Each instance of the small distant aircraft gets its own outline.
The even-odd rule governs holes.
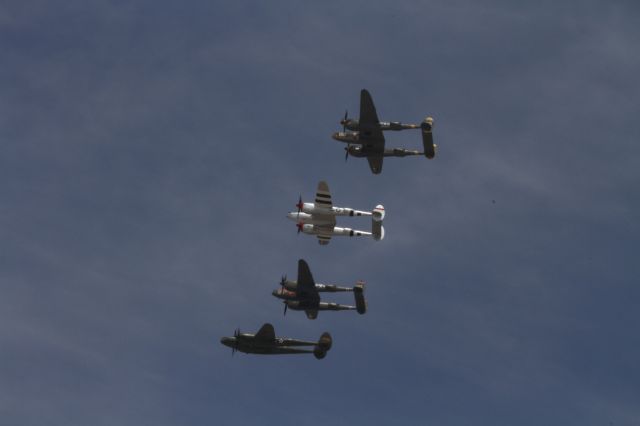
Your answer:
[[[364,297],[364,282],[359,281],[353,288],[315,283],[308,265],[303,259],[299,259],[298,266],[298,274],[297,281],[288,281],[285,275],[280,281],[281,288],[273,291],[272,295],[283,300],[284,306],[284,313],[286,316],[287,308],[294,310],[304,310],[309,319],[317,319],[318,311],[325,310],[335,311],[344,310],[356,310],[360,314],[366,313],[366,301]],[[320,292],[353,292],[356,304],[355,306],[323,302],[320,301]]]
[[[323,333],[317,342],[295,339],[284,337],[276,337],[273,326],[269,323],[265,323],[256,334],[245,333],[241,333],[239,329],[236,330],[233,337],[221,337],[221,343],[231,348],[233,354],[237,351],[245,353],[277,355],[278,354],[294,354],[313,353],[317,359],[321,359],[325,357],[327,352],[331,349],[332,341],[331,335],[327,332]],[[313,349],[303,348],[305,346],[313,346]]]
[[[349,155],[356,157],[367,157],[371,171],[375,174],[381,173],[384,157],[399,157],[423,155],[430,159],[434,159],[436,152],[436,146],[433,142],[432,130],[434,122],[432,117],[426,117],[420,125],[412,124],[405,124],[398,122],[383,122],[379,121],[374,103],[370,94],[366,89],[362,89],[360,100],[360,116],[358,120],[348,118],[348,111],[340,122],[343,126],[343,131],[334,133],[332,137],[336,140],[347,143],[345,161]],[[382,131],[394,130],[421,129],[424,151],[409,150],[401,148],[385,149],[385,139]]]
[[[382,222],[385,216],[385,211],[383,205],[377,205],[373,211],[360,211],[349,208],[333,207],[328,185],[325,181],[319,181],[317,188],[315,203],[303,203],[301,196],[296,206],[298,211],[288,213],[287,217],[292,220],[297,222],[298,232],[317,236],[319,244],[324,245],[328,244],[332,236],[372,236],[374,240],[378,241],[384,239],[384,229]],[[336,226],[336,216],[372,216],[372,232],[356,230]]]

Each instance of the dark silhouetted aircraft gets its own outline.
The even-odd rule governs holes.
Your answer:
[[[332,347],[332,339],[330,334],[326,332],[322,334],[317,342],[295,339],[284,337],[276,337],[273,326],[269,323],[265,323],[256,334],[245,333],[241,333],[239,329],[236,330],[233,337],[222,337],[220,342],[224,345],[232,348],[232,354],[238,351],[246,353],[275,355],[282,354],[296,354],[313,353],[316,358],[321,360]],[[305,348],[312,346],[313,349]]]
[[[379,121],[374,103],[369,92],[363,88],[360,99],[360,116],[358,120],[348,118],[348,112],[340,122],[343,126],[343,131],[334,133],[332,137],[336,140],[347,143],[345,161],[349,155],[356,157],[367,157],[371,171],[375,174],[381,173],[384,157],[399,157],[423,155],[430,159],[434,158],[436,153],[436,146],[433,142],[432,130],[434,123],[432,117],[426,117],[420,125],[395,122],[383,122]],[[398,131],[408,129],[421,129],[424,151],[410,150],[401,148],[385,149],[385,140],[383,131]]]
[[[298,263],[298,274],[297,281],[288,281],[285,275],[280,281],[281,288],[273,291],[273,296],[283,300],[284,306],[284,313],[286,314],[288,308],[295,310],[303,310],[309,319],[316,319],[319,311],[357,310],[358,313],[363,314],[366,312],[366,301],[364,297],[364,282],[360,281],[353,287],[341,287],[334,285],[330,285],[315,283],[308,265],[302,258]],[[354,292],[355,306],[333,303],[321,302],[319,292]]]

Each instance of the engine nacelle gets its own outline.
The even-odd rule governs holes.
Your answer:
[[[295,292],[297,289],[297,281],[284,280],[284,288],[289,291]]]
[[[359,143],[359,133],[357,132],[336,132],[332,134],[332,138],[338,141],[348,143],[355,143],[355,144]]]
[[[300,231],[306,234],[314,234],[315,228],[313,224],[298,224]]]
[[[300,309],[300,302],[296,300],[287,300],[285,302],[289,309],[290,308],[296,310],[296,309]]]
[[[377,222],[382,222],[385,216],[385,210],[383,206],[384,205],[377,205],[372,212],[372,219]]]

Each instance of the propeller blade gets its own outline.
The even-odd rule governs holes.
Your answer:
[[[348,118],[348,111],[346,108],[344,118],[342,121],[343,127],[343,133],[346,132],[346,125]]]
[[[349,155],[349,151],[350,145],[349,145],[343,149],[345,149],[345,162],[347,162]]]
[[[300,194],[298,202],[296,205],[297,209],[297,219],[299,219],[299,215],[301,211],[304,206],[302,199]]]
[[[297,228],[298,228],[297,232],[298,234],[302,231],[303,225],[304,224],[300,222],[298,223],[297,224]]]
[[[283,316],[286,316],[288,305],[285,300],[284,305],[284,311]]]

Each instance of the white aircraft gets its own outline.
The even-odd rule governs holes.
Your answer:
[[[292,212],[288,213],[287,217],[295,222],[298,228],[298,232],[317,236],[319,244],[324,245],[328,244],[332,236],[371,236],[374,240],[378,241],[383,239],[385,234],[382,222],[385,216],[385,211],[383,205],[378,205],[371,211],[360,211],[349,208],[333,207],[331,197],[327,183],[323,181],[319,181],[317,189],[315,203],[302,203],[301,196],[296,207],[298,208],[297,212]],[[351,228],[336,227],[336,216],[371,216],[372,220],[372,228],[371,232],[351,229]]]

